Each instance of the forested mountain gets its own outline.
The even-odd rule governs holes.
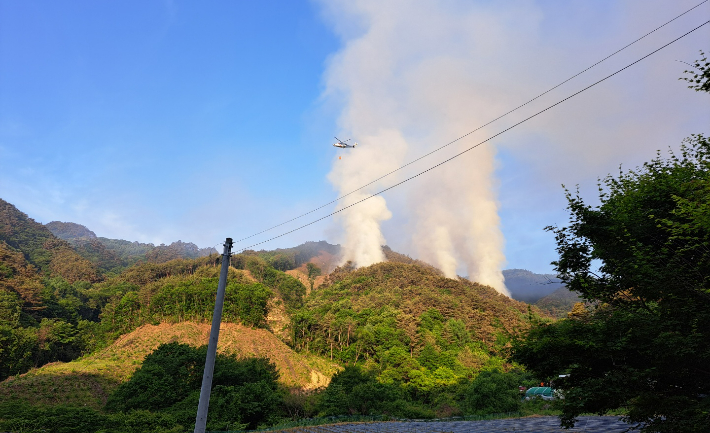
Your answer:
[[[411,374],[426,376],[432,381],[437,371],[452,380],[457,377],[465,377],[487,365],[501,365],[505,362],[497,356],[512,335],[527,327],[530,321],[539,316],[539,310],[499,294],[494,289],[463,279],[454,280],[441,276],[439,272],[420,265],[385,262],[358,269],[339,267],[327,277],[325,284],[308,296],[303,307],[292,315],[293,344],[296,348],[317,353],[343,363],[374,363],[382,380],[395,380],[407,382],[417,379]]]
[[[542,298],[556,291],[565,285],[553,274],[537,274],[527,270],[521,269],[509,269],[503,271],[506,286],[510,292],[513,299],[533,304]]]
[[[88,299],[80,293],[102,278],[91,262],[77,254],[69,243],[56,237],[43,225],[34,221],[11,204],[0,199],[0,379],[52,361],[67,361],[80,355],[85,345],[79,331],[90,316],[97,314],[88,305]]]
[[[82,225],[70,222],[53,221],[45,225],[54,235],[62,239],[69,241],[80,238],[94,239],[97,238],[95,233]]]
[[[163,244],[156,246],[150,243],[142,243],[96,236],[94,232],[82,225],[70,222],[52,221],[45,226],[56,236],[69,242],[80,255],[90,261],[103,272],[117,272],[140,261],[146,261],[154,263],[164,263],[171,260],[203,257],[218,252],[213,248],[200,248],[193,243],[186,243],[179,240],[168,245]]]
[[[534,303],[540,310],[554,317],[561,318],[566,318],[569,312],[571,312],[575,304],[582,301],[582,299],[577,292],[571,291],[564,286],[559,288],[552,293],[538,300]]]
[[[299,268],[307,263],[312,261],[316,263],[323,272],[328,273],[336,267],[339,260],[340,249],[340,245],[332,245],[325,241],[319,241],[317,242],[309,241],[295,247],[271,250],[261,250],[257,251],[249,250],[243,252],[244,255],[257,256],[265,260],[276,269],[283,271]]]
[[[231,257],[223,319],[225,329],[240,330],[224,334],[239,356],[268,356],[272,361],[251,361],[271,372],[259,389],[233,383],[219,394],[224,400],[269,401],[269,410],[262,411],[263,420],[319,414],[364,413],[374,410],[406,416],[431,417],[483,409],[464,401],[467,390],[482,370],[508,371],[517,367],[504,359],[510,338],[537,321],[552,320],[536,308],[498,294],[494,289],[462,279],[447,279],[433,266],[383,247],[387,262],[355,270],[349,263],[338,268],[340,247],[321,241],[273,251],[246,251]],[[141,358],[152,352],[166,363],[176,353],[193,364],[202,352],[177,343],[198,345],[211,319],[222,257],[213,250],[180,241],[160,246],[98,237],[85,226],[55,221],[43,227],[5,201],[0,208],[0,381],[0,429],[24,412],[27,419],[48,417],[56,403],[84,408],[86,419],[121,419],[105,411],[129,411],[109,396],[132,388],[134,377],[154,377],[149,373],[140,373]],[[170,406],[156,406],[146,419],[177,426],[193,417],[194,389]],[[347,390],[339,384],[306,397],[298,397],[305,387],[328,385],[331,376],[343,367],[358,378],[346,386],[372,388],[365,407],[337,394],[359,395],[357,389]],[[161,330],[150,343],[138,343],[156,329]],[[76,373],[77,366],[91,374]]]
[[[567,313],[571,311],[575,303],[580,301],[578,294],[567,289],[565,285],[553,274],[538,274],[522,269],[511,269],[503,271],[506,286],[509,290],[513,299],[536,305],[542,311],[554,317],[561,318],[567,317]]]
[[[69,243],[56,237],[46,227],[30,218],[8,202],[0,199],[0,239],[9,249],[21,252],[27,262],[37,267],[43,275],[51,277],[59,276],[70,282],[81,281],[98,281],[99,277],[96,268],[88,261],[76,253]]]

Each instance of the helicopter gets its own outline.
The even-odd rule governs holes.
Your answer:
[[[338,142],[333,144],[334,147],[345,148],[354,148],[359,144],[356,142],[351,145],[346,143],[351,140],[349,139],[345,140],[341,140],[336,137],[334,137],[337,141]]]

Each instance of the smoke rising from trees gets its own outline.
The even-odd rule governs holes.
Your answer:
[[[326,73],[326,96],[342,100],[344,108],[340,120],[341,131],[363,143],[357,149],[344,152],[342,159],[336,159],[329,178],[341,194],[345,194],[431,150],[431,143],[444,137],[454,138],[470,127],[471,118],[488,111],[489,107],[478,95],[490,92],[463,72],[476,67],[478,39],[482,32],[498,31],[485,18],[470,11],[462,17],[459,10],[441,7],[434,3],[422,4],[414,10],[406,8],[406,2],[383,3],[364,1],[339,4],[329,11],[338,17],[335,22],[352,21],[353,16],[360,18],[360,28],[345,32],[345,47],[332,58]],[[433,170],[409,189],[405,207],[396,210],[408,214],[413,247],[418,257],[437,266],[449,277],[455,277],[462,266],[472,280],[489,285],[508,295],[501,270],[505,262],[494,180],[495,148],[486,144],[464,161]],[[382,196],[343,211],[341,218],[345,233],[343,242],[344,260],[352,260],[360,267],[384,260],[380,247],[386,242],[380,224],[392,216]],[[346,198],[340,206],[345,206],[396,182],[398,176],[392,176]],[[415,172],[404,172],[399,177],[411,175]],[[425,164],[443,159],[435,157]]]
[[[326,68],[324,101],[340,112],[338,132],[362,143],[335,163],[330,178],[339,193],[346,193],[486,123],[575,74],[693,6],[696,2],[629,1],[604,3],[604,7],[592,8],[586,3],[506,2],[424,2],[388,1],[360,0],[322,3],[324,18],[342,40],[342,48],[330,58]],[[341,217],[346,235],[342,241],[346,251],[360,251],[360,257],[349,255],[359,266],[380,258],[376,238],[441,268],[448,276],[463,275],[506,292],[500,270],[505,264],[502,216],[509,244],[507,250],[517,266],[535,260],[528,258],[549,241],[550,261],[555,247],[543,227],[565,221],[562,185],[594,187],[598,175],[641,163],[657,150],[686,137],[690,125],[705,125],[708,111],[699,97],[678,91],[684,84],[677,80],[685,65],[676,59],[694,59],[699,42],[707,40],[707,28],[545,114],[387,194],[377,204],[380,210],[354,207]],[[407,178],[481,141],[632,62],[701,23],[708,5],[704,5],[529,105],[363,191],[368,194]],[[360,184],[340,174],[349,171],[363,176]],[[358,225],[371,233],[355,235]],[[390,142],[387,136],[398,136],[397,142]],[[365,156],[359,152],[372,146]]]

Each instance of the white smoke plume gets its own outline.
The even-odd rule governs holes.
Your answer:
[[[477,65],[469,49],[476,47],[477,37],[495,30],[483,15],[460,16],[461,9],[441,7],[436,3],[418,3],[417,9],[409,9],[410,2],[355,1],[325,4],[335,22],[351,22],[354,16],[360,21],[340,35],[346,40],[345,48],[332,59],[326,74],[327,96],[340,99],[345,107],[340,118],[341,129],[362,143],[360,147],[342,152],[344,158],[336,160],[329,178],[341,194],[345,194],[398,167],[407,160],[422,154],[443,137],[454,138],[470,127],[471,119],[489,110],[478,100],[481,93],[490,93],[491,89],[479,88],[467,77],[466,70]],[[408,190],[409,197],[406,209],[411,226],[412,244],[418,257],[437,266],[449,277],[455,277],[462,264],[472,280],[487,284],[507,295],[501,270],[505,260],[493,178],[495,150],[488,146],[480,149],[462,164],[446,166],[429,173]],[[364,266],[383,260],[380,246],[386,243],[379,224],[391,216],[384,199],[377,197],[345,211],[341,217],[345,231],[344,258]],[[397,180],[392,176],[348,198],[340,206],[346,206]]]
[[[354,149],[342,149],[342,159],[337,159],[328,179],[338,187],[341,194],[347,194],[370,182],[381,175],[397,168],[406,146],[400,134],[394,130],[383,130],[368,136],[366,128],[353,127],[353,131],[360,131],[358,137],[368,144]],[[343,259],[352,261],[358,266],[367,266],[385,260],[381,247],[386,242],[380,228],[380,223],[392,217],[383,197],[378,196],[369,199],[338,214],[345,230],[345,238],[343,242]],[[340,208],[345,208],[369,196],[378,185],[374,185],[369,189],[359,191],[349,195],[339,203]]]
[[[530,0],[503,2],[456,0],[432,1],[324,0],[321,5],[326,19],[342,40],[342,49],[331,58],[325,74],[326,100],[343,109],[338,124],[343,134],[360,142],[360,147],[343,152],[343,160],[336,160],[329,178],[342,195],[478,127],[544,91],[696,4],[692,1],[571,2],[546,2]],[[391,216],[399,238],[406,235],[412,254],[439,267],[450,278],[460,273],[507,294],[500,269],[506,264],[498,198],[497,154],[523,169],[504,178],[506,212],[515,214],[514,224],[506,224],[506,232],[516,233],[515,250],[524,251],[526,235],[556,222],[548,208],[564,208],[560,184],[596,184],[596,177],[616,171],[620,163],[633,167],[697,129],[708,110],[677,82],[684,68],[675,59],[694,59],[709,30],[704,30],[637,66],[532,121],[408,183],[372,203],[349,208],[342,216],[346,257],[363,266],[383,259],[378,249],[386,240],[381,228]],[[635,60],[702,22],[703,7],[580,77],[526,107],[363,191],[365,195],[398,182],[492,135]],[[537,224],[522,234],[514,225],[527,228],[527,219]]]

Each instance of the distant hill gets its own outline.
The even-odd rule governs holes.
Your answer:
[[[145,253],[146,261],[153,263],[164,263],[171,260],[178,259],[190,259],[202,257],[212,254],[218,253],[215,248],[200,248],[193,243],[186,243],[179,240],[168,245],[162,244],[153,248]]]
[[[93,239],[97,238],[94,232],[82,225],[70,222],[53,221],[45,225],[54,235],[62,239],[69,241],[79,238],[86,238]]]
[[[319,241],[317,242],[309,241],[295,247],[287,248],[281,248],[273,250],[261,250],[257,251],[251,250],[244,251],[241,255],[255,255],[261,257],[276,269],[283,271],[297,269],[305,266],[308,262],[312,262],[318,266],[324,273],[328,273],[334,269],[338,264],[340,252],[340,246],[330,244],[325,241]]]
[[[568,312],[570,312],[575,303],[582,302],[582,300],[577,293],[569,290],[565,287],[561,287],[554,292],[540,299],[534,304],[543,311],[557,318],[566,318]]]
[[[341,249],[340,245],[334,245],[324,241],[313,242],[309,241],[295,247],[282,249],[253,251],[248,251],[245,253],[258,255],[265,259],[278,269],[283,270],[290,270],[302,268],[305,270],[305,264],[310,262],[315,264],[322,270],[323,274],[327,274],[333,271],[341,262]],[[409,264],[415,264],[426,267],[435,272],[441,273],[438,269],[427,263],[404,254],[396,252],[386,245],[381,247],[386,260],[390,262]]]
[[[542,298],[565,286],[554,274],[537,274],[527,270],[521,269],[509,269],[503,271],[506,286],[510,292],[513,299],[533,304]]]
[[[575,303],[580,301],[579,296],[574,292],[569,291],[561,281],[553,274],[538,274],[522,269],[503,270],[506,285],[514,299],[532,304],[538,307],[542,311],[554,317],[559,318],[565,317]]]
[[[94,232],[82,225],[70,222],[52,221],[45,226],[56,236],[69,242],[80,255],[90,261],[103,272],[117,272],[140,261],[145,261],[153,263],[163,263],[176,259],[189,259],[202,257],[219,252],[213,248],[200,248],[193,243],[187,243],[179,240],[168,245],[163,244],[156,246],[150,243],[142,243],[101,237],[97,237]]]
[[[0,199],[0,239],[9,249],[21,252],[27,262],[38,268],[46,276],[60,276],[70,282],[81,281],[97,282],[100,278],[95,266],[88,260],[80,256],[71,246],[68,242],[57,237],[46,227],[30,218],[10,203]]]

